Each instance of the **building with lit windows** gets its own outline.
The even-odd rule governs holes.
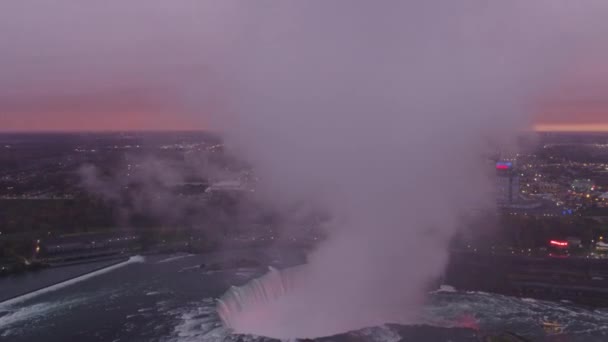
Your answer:
[[[515,204],[519,201],[520,185],[519,176],[515,171],[513,162],[507,161],[500,161],[496,163],[497,203],[501,206],[509,206]]]

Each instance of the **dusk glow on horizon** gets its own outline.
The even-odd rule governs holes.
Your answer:
[[[582,124],[572,123],[571,124],[565,123],[561,123],[559,124],[536,124],[534,127],[534,131],[539,132],[555,132],[574,133],[578,132],[585,133],[583,132],[593,133],[608,132],[608,123],[587,124],[583,123]]]
[[[128,131],[200,131],[210,129],[202,120],[191,118],[185,115],[177,115],[146,112],[118,112],[98,113],[94,112],[80,113],[42,113],[33,114],[5,115],[0,120],[0,132],[95,132]]]
[[[62,132],[131,131],[197,131],[208,130],[212,128],[199,119],[195,119],[185,115],[165,114],[145,112],[116,112],[98,113],[92,111],[84,113],[46,113],[42,112],[29,114],[21,113],[17,114],[3,113],[0,119],[0,132]],[[605,120],[594,123],[584,122],[576,122],[577,115],[572,113],[572,121],[561,120],[556,122],[551,121],[535,123],[530,131],[541,132],[590,132],[608,132],[608,114]]]

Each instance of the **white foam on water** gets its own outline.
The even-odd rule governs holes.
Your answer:
[[[355,336],[362,337],[367,341],[374,342],[399,342],[402,338],[397,332],[393,331],[390,327],[386,326],[379,326],[381,327],[366,328],[350,334]]]
[[[178,260],[185,258],[192,257],[196,255],[194,254],[187,254],[185,255],[180,255],[171,257],[158,261],[157,264],[172,262]]]
[[[6,314],[0,317],[0,330],[4,330],[0,336],[4,337],[18,334],[20,329],[7,329],[10,327],[20,323],[27,322],[41,318],[46,318],[54,312],[63,308],[68,308],[83,301],[83,299],[75,299],[71,300],[58,302],[45,302],[14,309],[10,309]]]
[[[53,303],[41,303],[33,305],[10,312],[1,317],[0,318],[0,329],[10,326],[14,324],[22,321],[31,319],[37,316],[42,316],[47,314],[50,310],[54,309],[57,305]]]
[[[178,342],[225,341],[226,337],[231,333],[223,327],[215,311],[215,303],[213,299],[205,299],[200,303],[196,303],[196,307],[181,309],[172,313],[177,316],[178,322],[175,326],[172,337],[168,340],[174,342]]]
[[[179,273],[180,273],[191,270],[199,269],[201,268],[200,265],[193,265],[195,266],[190,266],[181,268],[178,272]]]
[[[161,300],[163,301],[158,301],[156,304],[156,306],[162,308],[166,308],[170,303],[170,301],[166,300]]]
[[[28,300],[46,293],[53,292],[72,285],[95,277],[112,271],[130,264],[144,262],[144,257],[140,256],[133,256],[126,261],[98,270],[88,273],[84,275],[67,280],[44,288],[16,297],[0,303],[0,309],[2,309]]]
[[[430,292],[431,293],[454,293],[458,291],[452,286],[448,285],[440,285],[440,288],[434,291]]]
[[[532,339],[539,338],[545,334],[542,327],[542,323],[547,321],[556,323],[563,327],[562,333],[571,336],[579,336],[584,335],[587,341],[595,341],[598,335],[604,334],[608,329],[608,310],[591,310],[581,307],[566,305],[562,303],[525,298],[519,298],[481,292],[458,292],[435,296],[431,295],[431,301],[426,305],[421,324],[443,327],[456,327],[463,326],[464,319],[468,316],[474,317],[482,330],[493,330],[515,329],[519,334]]]
[[[251,277],[251,276],[256,274],[258,270],[254,269],[238,269],[235,273],[236,276],[239,277]]]

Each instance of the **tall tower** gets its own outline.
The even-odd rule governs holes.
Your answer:
[[[519,177],[516,173],[514,167],[513,162],[509,161],[500,161],[496,163],[497,187],[497,201],[499,205],[510,205],[514,204],[518,201],[520,189],[519,181]]]

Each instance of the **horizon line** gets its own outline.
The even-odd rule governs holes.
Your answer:
[[[541,133],[608,133],[608,123],[583,123],[577,124],[555,123],[548,123],[544,124],[537,124],[532,127],[533,131]]]
[[[24,130],[4,130],[0,129],[0,134],[109,134],[132,133],[213,133],[218,134],[222,132],[216,130],[199,128],[189,129],[175,129],[171,128],[167,129],[145,129],[107,129],[102,130],[94,129],[85,129],[81,130],[69,129],[46,129]],[[538,124],[531,127],[520,130],[520,133],[573,133],[608,134],[608,124]]]
[[[219,132],[209,129],[130,129],[120,130],[116,129],[102,130],[97,130],[93,129],[89,130],[74,130],[70,129],[62,130],[55,129],[43,130],[45,129],[37,130],[0,130],[0,134],[89,134],[94,133],[98,134],[125,133],[196,133],[217,133]]]

